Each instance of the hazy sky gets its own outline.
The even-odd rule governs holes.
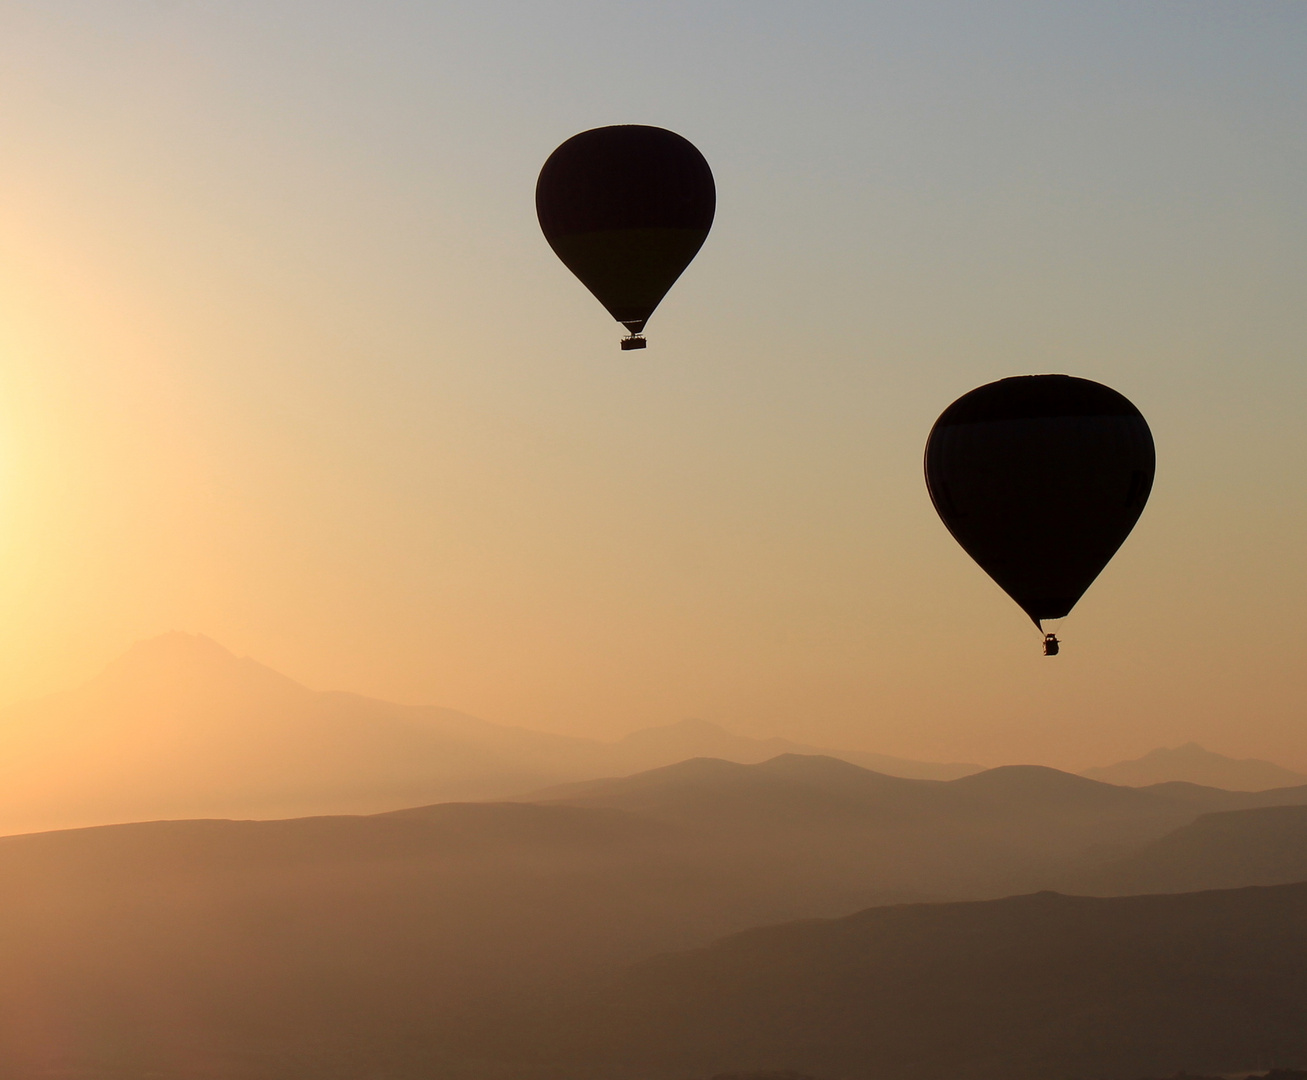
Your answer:
[[[136,639],[174,628],[202,632],[313,686],[451,706],[494,720],[600,737],[694,715],[747,731],[920,757],[1087,766],[1186,740],[1307,769],[1307,426],[1307,4],[1285,3],[453,3],[128,0],[0,2],[0,700],[43,694],[81,681]],[[1064,627],[1062,656],[1043,659],[1034,627],[956,545],[935,516],[921,480],[922,445],[937,413],[976,384],[1046,370],[1107,381],[1143,409],[1159,447],[1155,494],[1134,534]],[[707,245],[651,321],[647,352],[619,353],[620,329],[553,256],[535,224],[532,188],[547,153],[577,130],[621,121],[666,125],[696,142],[716,172],[719,214]]]

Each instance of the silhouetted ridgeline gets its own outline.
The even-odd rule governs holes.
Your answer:
[[[1159,748],[1138,759],[1120,762],[1114,765],[1084,770],[1081,775],[1108,783],[1132,786],[1143,786],[1175,781],[1192,783],[1238,791],[1256,791],[1300,785],[1307,781],[1307,776],[1259,759],[1235,759],[1209,751],[1193,742],[1173,749]]]
[[[140,643],[79,689],[0,710],[0,835],[167,818],[296,816],[376,812],[440,801],[507,798],[552,783],[637,772],[702,755],[755,764],[785,753],[825,753],[890,774],[947,779],[981,770],[979,765],[922,763],[862,752],[828,751],[783,740],[741,737],[707,722],[690,720],[632,733],[612,744],[491,723],[449,709],[403,706],[348,693],[312,691],[248,658],[239,658],[203,636],[174,633]]]
[[[1307,880],[1307,806],[1279,806],[1206,814],[1106,868],[1092,878],[1094,892],[1115,894],[1175,892],[1254,885],[1284,884]]]
[[[1047,893],[976,903],[875,908],[840,920],[817,920],[749,931],[701,949],[645,961],[572,1012],[543,1021],[536,1038],[587,1077],[624,1066],[630,1075],[669,1077],[786,1068],[805,1074],[861,1080],[1047,1080],[1051,1077],[1090,1077],[1115,1080],[1151,1075],[1261,1073],[1267,1060],[1307,1065],[1307,884],[1182,895],[1096,899]]]

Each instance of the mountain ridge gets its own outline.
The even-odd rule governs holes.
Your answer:
[[[1239,902],[1194,938],[1175,937],[1189,910],[1162,897],[1144,925],[1110,918],[1094,931],[1095,898],[1058,896],[1103,869],[1162,875],[1183,869],[1186,886],[1293,871],[1307,832],[1307,789],[1265,793],[1266,803],[1298,797],[1286,830],[1255,809],[1202,813],[1258,795],[1185,789],[1179,796],[1112,786],[1035,766],[1006,767],[950,782],[886,777],[837,759],[787,754],[754,766],[702,758],[591,786],[574,802],[452,802],[380,813],[261,821],[156,821],[0,838],[0,1074],[29,1077],[72,1072],[89,1080],[145,1075],[196,1080],[195,1061],[228,1080],[356,1080],[363,1068],[401,1080],[612,1080],[678,1080],[711,1072],[785,1070],[852,1080],[1037,1080],[1080,1073],[1110,1080],[1243,1064],[1248,1032],[1240,1027],[1229,1054],[1167,1056],[1197,1029],[1179,1024],[1186,1008],[1205,1023],[1231,1003],[1284,1012],[1284,984],[1263,999],[1244,986],[1267,951],[1294,963],[1307,919],[1307,893],[1289,920]],[[1176,964],[1173,949],[1246,965],[1217,972],[1221,1000],[1189,993],[1200,980]],[[841,1025],[852,1003],[890,1048],[882,1073],[860,1032]],[[1130,1057],[1128,1044],[1148,1041],[1148,1017],[1175,1036],[1158,1058]],[[1093,1033],[1083,1016],[1099,1017],[1116,1057],[1078,1058]],[[778,1045],[768,1026],[779,1015],[795,1017],[799,1043]],[[1229,868],[1227,854],[1260,836],[1266,857]],[[45,1036],[35,1044],[14,1017],[41,1016]],[[1007,992],[1017,1023],[1004,1044],[1005,1014],[992,1014]],[[843,925],[815,954],[793,945]],[[1124,983],[1103,982],[1114,956],[1123,956]],[[882,926],[870,949],[858,919]],[[1148,944],[1155,923],[1172,937]]]
[[[509,798],[548,785],[617,773],[632,773],[690,756],[681,749],[709,742],[746,761],[766,759],[778,742],[735,735],[701,720],[641,730],[611,743],[498,724],[450,709],[395,704],[347,691],[314,691],[252,659],[237,656],[206,636],[174,632],[138,642],[81,687],[0,710],[0,835],[152,818],[239,817],[279,818],[342,813],[368,813],[442,801]],[[969,767],[882,759],[911,771],[965,772]]]
[[[1093,891],[1102,894],[1174,893],[1205,889],[1237,887],[1248,885],[1278,885],[1307,880],[1307,805],[1270,806],[1207,813],[1105,868],[1094,882]]]
[[[1132,786],[1149,786],[1166,782],[1186,782],[1238,791],[1259,791],[1307,784],[1307,776],[1260,759],[1235,759],[1208,750],[1193,741],[1174,748],[1157,748],[1139,758],[1101,767],[1084,770],[1079,775],[1111,783]]]

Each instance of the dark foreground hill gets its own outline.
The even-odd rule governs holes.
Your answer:
[[[668,1077],[786,1069],[817,1076],[873,1080],[1047,1080],[1052,1077],[1121,1078],[1264,1071],[1267,1062],[1302,1066],[1307,1058],[1307,884],[1217,892],[1103,899],[1041,894],[968,904],[916,905],[872,909],[840,920],[804,922],[746,932],[705,948],[644,962],[583,1006],[549,1016],[517,1042],[518,1052],[570,1068],[574,1076]]]
[[[449,910],[426,911],[397,891],[388,911],[337,897],[338,910],[324,923],[321,908],[291,918],[220,897],[200,927],[159,920],[143,898],[121,895],[75,938],[66,937],[78,904],[73,896],[0,931],[0,1075],[17,1080],[42,1078],[192,1080],[683,1080],[688,1077],[782,1075],[851,1080],[1127,1080],[1147,1076],[1238,1074],[1307,1063],[1307,884],[1215,892],[1101,899],[1045,893],[984,902],[875,908],[838,920],[813,920],[747,931],[702,948],[641,961],[616,976],[595,974],[562,986],[527,977],[520,995],[448,994],[441,972],[475,973],[443,922]],[[528,942],[549,920],[537,915],[527,933],[498,943],[471,941],[492,962],[540,963]],[[506,901],[528,922],[539,895],[529,891]],[[593,908],[575,914],[603,936],[603,913]]]

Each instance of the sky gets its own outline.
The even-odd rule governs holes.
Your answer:
[[[204,633],[313,687],[451,707],[503,723],[604,738],[693,715],[745,732],[920,758],[1085,767],[1196,739],[1215,750],[1307,769],[1307,563],[1307,64],[1307,7],[1299,3],[585,3],[100,0],[0,3],[0,702],[73,687],[138,639],[175,629]],[[933,513],[921,476],[922,447],[936,415],[968,389],[1010,375],[1055,371],[1103,381],[1135,401],[1153,427],[1158,480],[1135,532],[1062,627],[1063,654],[1047,660],[1026,617],[957,546]],[[719,209],[709,241],[650,322],[647,351],[619,353],[620,328],[553,256],[534,221],[534,179],[552,148],[579,130],[626,121],[667,126],[695,142],[715,170]]]

